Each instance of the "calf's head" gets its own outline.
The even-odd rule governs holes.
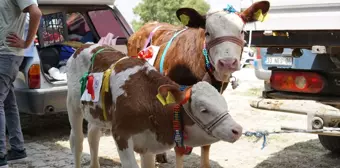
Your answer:
[[[220,81],[224,81],[230,74],[240,69],[240,61],[242,52],[244,45],[244,33],[243,29],[246,23],[254,22],[260,20],[266,15],[269,10],[270,4],[268,1],[261,1],[253,4],[243,12],[239,13],[236,12],[222,11],[215,12],[204,15],[199,14],[195,9],[189,8],[181,8],[177,10],[176,14],[179,19],[185,25],[189,27],[197,28],[201,28],[205,29],[205,40],[206,48],[209,54],[209,58],[216,71],[215,71],[214,75],[216,79]]]
[[[234,142],[239,139],[242,134],[242,127],[237,123],[233,119],[228,112],[228,108],[226,100],[223,97],[216,89],[207,82],[203,81],[197,83],[190,88],[185,91],[181,92],[178,88],[173,85],[163,85],[159,87],[159,91],[163,96],[169,91],[173,94],[178,103],[183,103],[183,100],[187,100],[183,106],[187,115],[194,123],[194,125],[184,127],[186,132],[187,132],[188,136],[189,145],[198,146],[206,144],[210,144],[219,140],[230,142]]]

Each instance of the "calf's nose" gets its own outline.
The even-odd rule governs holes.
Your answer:
[[[218,62],[218,66],[224,70],[230,70],[230,69],[232,70],[237,69],[238,64],[238,60],[235,58],[228,58],[224,59],[220,59]]]
[[[231,131],[233,135],[233,139],[237,140],[238,139],[239,139],[242,134],[243,128],[239,125],[235,126],[233,126],[235,127],[231,129]]]

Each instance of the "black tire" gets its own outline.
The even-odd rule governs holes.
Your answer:
[[[327,149],[328,150],[329,150],[334,153],[340,153],[340,137],[338,136],[332,136],[318,135],[319,140],[323,147]]]

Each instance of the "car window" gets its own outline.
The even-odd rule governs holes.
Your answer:
[[[115,36],[124,37],[126,38],[126,34],[121,25],[116,19],[112,11],[113,10],[99,10],[95,11],[92,11],[88,12],[90,18],[97,32],[100,37],[104,37],[109,33],[111,33],[115,35]]]
[[[76,13],[71,13],[67,14],[67,19],[66,23],[68,28],[68,38],[72,41],[79,41],[84,43],[89,42],[94,42],[94,37],[85,19],[81,13],[75,12]]]

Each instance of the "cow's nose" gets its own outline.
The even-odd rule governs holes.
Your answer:
[[[243,128],[239,125],[235,126],[235,127],[231,129],[233,136],[233,137],[235,140],[239,139],[242,134],[242,132]]]
[[[218,66],[225,70],[236,69],[237,69],[238,64],[238,60],[235,58],[229,58],[225,59],[220,59],[218,62]]]

